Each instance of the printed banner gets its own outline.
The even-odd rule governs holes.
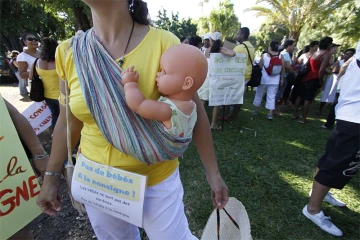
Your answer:
[[[147,177],[145,176],[129,172],[112,167],[99,164],[88,159],[80,154],[76,163],[72,183],[72,189],[71,189],[74,199],[84,204],[89,205],[101,211],[140,227],[143,227],[143,209]]]
[[[246,62],[247,58],[245,53],[238,54],[234,57],[228,57],[220,53],[211,53],[209,61],[209,73],[210,79],[209,92],[209,106],[231,105],[234,104],[243,104],[243,98],[245,86],[245,80]]]
[[[23,148],[13,123],[9,115],[3,99],[0,94],[0,152],[1,156],[0,163],[0,239],[7,239],[21,229],[38,216],[41,212],[36,203],[37,196],[40,192],[40,188],[39,184]]]
[[[45,101],[41,102],[35,102],[31,105],[22,113],[26,118],[29,122],[33,128],[36,134],[38,135],[44,131],[51,126],[51,119],[52,117],[51,112],[48,106]]]

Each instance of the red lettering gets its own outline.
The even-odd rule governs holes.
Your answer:
[[[20,165],[17,169],[16,166],[17,162],[17,157],[15,156],[9,160],[7,167],[7,174],[0,182],[1,184],[6,178],[20,174],[26,172],[26,170],[22,170],[21,166]],[[16,167],[16,169],[14,174],[13,172]]]
[[[19,206],[20,204],[20,196],[26,201],[30,200],[29,199],[29,195],[27,186],[26,181],[23,181],[23,184],[22,188],[18,186],[16,188],[16,206]]]
[[[10,204],[9,209],[7,211],[3,212],[0,210],[0,217],[5,216],[10,213],[14,210],[16,206],[15,203],[15,196],[13,196],[1,202],[2,205],[5,206],[9,204]],[[10,189],[6,189],[1,191],[0,192],[0,199],[8,193],[12,193],[14,191]]]
[[[31,198],[33,198],[40,194],[40,190],[35,190],[38,186],[38,184],[34,183],[34,180],[36,180],[36,176],[33,175],[28,178],[28,181],[24,181],[22,182],[22,186],[17,186],[15,190],[15,194],[14,194],[12,189],[5,189],[0,191],[0,202],[2,206],[7,206],[8,204],[8,210],[4,211],[4,212],[0,210],[0,217],[5,216],[9,214],[17,207],[21,205],[21,200],[27,201]],[[2,200],[7,194],[11,195],[4,200]]]
[[[31,198],[33,198],[38,195],[39,195],[40,191],[41,190],[39,190],[35,192],[34,193],[34,189],[39,185],[35,183],[32,181],[36,180],[36,176],[31,176],[30,178],[29,176],[28,182],[30,194]]]

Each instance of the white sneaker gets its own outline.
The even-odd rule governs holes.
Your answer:
[[[341,207],[346,207],[346,204],[343,202],[339,200],[334,197],[333,196],[329,191],[326,196],[325,196],[323,201],[328,202],[330,204],[334,206]]]
[[[337,236],[341,236],[343,235],[342,231],[338,228],[330,221],[332,219],[331,218],[324,215],[323,211],[322,211],[317,214],[313,215],[309,213],[307,209],[307,205],[306,204],[302,211],[303,214],[309,219],[313,222],[323,230],[332,235]]]
[[[328,192],[324,198],[323,201],[324,201],[334,206],[339,207],[346,207],[346,204],[343,202],[335,198],[332,194],[333,193]],[[312,190],[309,192],[309,196],[311,196]]]

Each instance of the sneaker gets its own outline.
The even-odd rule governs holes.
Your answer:
[[[268,114],[268,118],[267,116],[268,120],[273,120],[273,116],[270,114]]]
[[[323,230],[332,235],[337,236],[341,236],[343,235],[342,231],[338,228],[330,221],[332,219],[331,218],[324,215],[323,211],[322,211],[317,214],[313,215],[309,213],[307,209],[307,205],[306,204],[302,211],[303,215],[304,215],[318,226]]]
[[[323,201],[324,201],[334,206],[339,207],[346,207],[346,204],[343,202],[339,200],[334,197],[333,196],[329,191],[326,196],[325,196]]]
[[[335,198],[332,194],[333,193],[328,192],[324,198],[323,201],[324,201],[334,206],[339,207],[346,207],[346,204],[343,202]],[[309,192],[309,196],[311,196],[312,190]]]
[[[258,115],[258,111],[257,110],[253,110],[252,113],[254,115]]]

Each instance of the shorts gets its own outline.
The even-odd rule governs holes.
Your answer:
[[[339,120],[337,120],[337,124],[328,140],[325,153],[319,160],[317,164],[319,170],[315,177],[316,181],[325,186],[332,188],[342,189],[360,169],[360,124]]]
[[[311,80],[303,82],[301,82],[298,96],[303,98],[304,100],[312,102],[314,99],[317,92],[319,88],[319,79],[311,79]]]

